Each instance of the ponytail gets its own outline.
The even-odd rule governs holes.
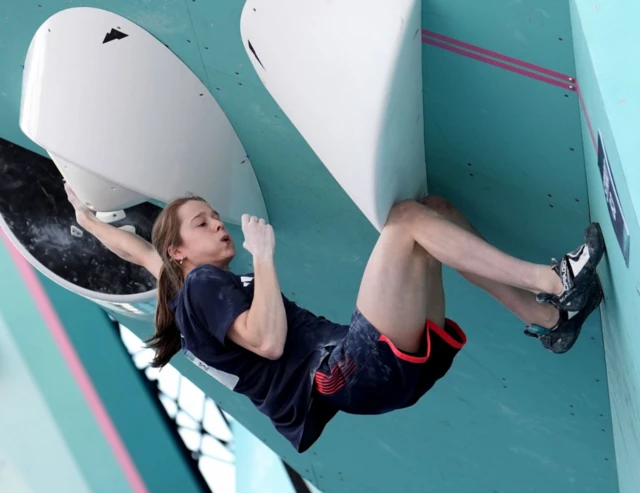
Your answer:
[[[161,368],[168,364],[174,355],[181,350],[181,333],[176,324],[175,315],[169,305],[181,288],[184,282],[184,277],[181,266],[174,261],[168,254],[169,247],[176,246],[181,243],[180,234],[180,221],[178,215],[178,209],[187,202],[193,200],[205,202],[202,198],[194,196],[178,198],[166,206],[155,221],[152,233],[152,243],[162,260],[162,265],[157,287],[158,291],[157,307],[155,317],[155,334],[146,341],[148,347],[155,350],[155,356],[151,363],[153,368]]]
[[[163,265],[161,269],[157,287],[158,291],[158,297],[155,318],[155,334],[147,341],[148,347],[155,350],[155,356],[150,365],[155,368],[161,368],[168,364],[174,355],[178,353],[181,348],[181,334],[176,324],[175,315],[169,305],[174,296],[177,294],[183,282],[181,270],[173,261],[168,269]]]

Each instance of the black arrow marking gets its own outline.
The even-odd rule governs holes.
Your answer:
[[[102,44],[104,44],[114,40],[118,40],[126,38],[128,35],[116,29],[111,28],[113,29],[108,33],[106,35],[104,39]]]
[[[250,50],[255,57],[256,59],[262,67],[266,72],[266,69],[259,58],[257,54],[250,41],[248,39],[248,46]]]

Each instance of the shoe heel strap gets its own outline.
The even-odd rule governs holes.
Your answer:
[[[534,336],[539,337],[547,335],[552,332],[553,329],[550,329],[539,326],[535,324],[530,324],[525,327],[525,333],[527,333]]]

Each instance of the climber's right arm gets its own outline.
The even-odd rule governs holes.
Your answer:
[[[64,185],[70,202],[76,211],[76,220],[81,227],[94,236],[112,252],[127,261],[146,268],[157,280],[159,278],[162,260],[151,244],[136,234],[114,227],[99,220],[93,214],[77,197],[68,184]]]

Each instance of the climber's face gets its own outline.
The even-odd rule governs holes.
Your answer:
[[[182,242],[171,254],[174,259],[184,259],[183,267],[187,272],[198,265],[210,264],[227,269],[235,254],[235,246],[233,241],[216,211],[205,202],[193,200],[185,203],[178,209],[178,215],[180,222],[180,237]]]

